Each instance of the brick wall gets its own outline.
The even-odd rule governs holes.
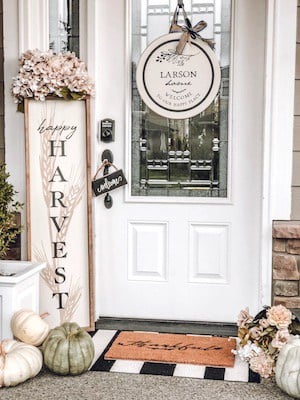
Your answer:
[[[282,304],[287,307],[293,309],[300,309],[300,292],[299,288],[300,268],[300,221],[274,221],[273,226],[273,294],[272,303],[275,305]]]

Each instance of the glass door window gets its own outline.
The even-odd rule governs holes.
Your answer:
[[[171,20],[178,0],[131,0],[131,40],[132,84],[131,88],[132,98],[132,137],[131,162],[132,196],[171,196],[194,197],[227,197],[228,147],[228,120],[230,41],[231,0],[215,0],[211,1],[191,0],[184,0],[185,8],[193,26],[202,19],[209,25],[201,33],[202,37],[214,40],[215,50],[221,66],[221,85],[218,95],[206,110],[193,118],[182,120],[172,120],[159,116],[147,107],[140,98],[135,81],[135,73],[137,64],[142,53],[151,42],[160,36],[168,33]],[[179,19],[178,23],[184,26],[184,21]]]
[[[79,58],[79,0],[49,0],[49,47],[56,53],[71,51],[75,53]]]

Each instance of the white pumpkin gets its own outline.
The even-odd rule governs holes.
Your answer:
[[[43,357],[41,351],[36,347],[11,339],[0,341],[0,387],[5,386],[14,386],[27,380],[37,375],[41,370],[43,363]]]
[[[30,344],[36,346],[40,346],[46,338],[50,330],[49,325],[37,314],[31,310],[23,309],[16,312],[13,316],[11,320],[11,328],[13,333],[16,338],[25,343]]]
[[[286,345],[281,349],[277,360],[275,373],[276,375],[276,382],[279,387],[285,392],[289,395],[297,399],[300,399],[300,336],[292,336]]]

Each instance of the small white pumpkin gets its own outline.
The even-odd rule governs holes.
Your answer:
[[[34,346],[40,346],[46,338],[50,330],[49,325],[37,314],[31,310],[23,309],[18,311],[12,316],[11,323],[11,328],[13,333],[16,338],[25,343],[30,344]]]
[[[277,360],[275,373],[276,377],[276,382],[279,387],[285,392],[289,395],[297,399],[300,399],[300,336],[292,336],[286,345],[281,349]]]
[[[15,386],[37,375],[41,370],[43,363],[43,357],[41,351],[36,347],[11,339],[0,341],[0,387],[5,386]]]

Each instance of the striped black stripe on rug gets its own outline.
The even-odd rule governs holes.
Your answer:
[[[248,363],[236,357],[234,366],[230,368],[215,367],[189,364],[173,364],[153,362],[148,362],[132,360],[105,360],[105,355],[120,332],[115,330],[98,330],[93,336],[93,340],[95,348],[95,356],[90,371],[117,372],[143,374],[169,376],[186,377],[202,379],[222,380],[226,381],[247,382],[251,382],[260,383],[260,376],[249,369]]]

